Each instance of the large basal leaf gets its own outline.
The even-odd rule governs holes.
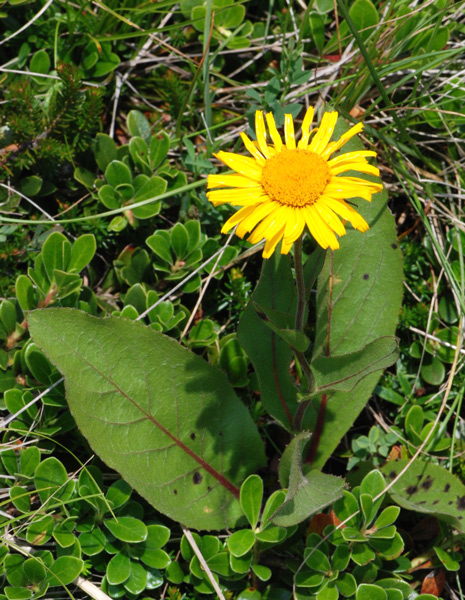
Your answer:
[[[465,532],[465,486],[458,478],[443,467],[416,459],[388,492],[394,501],[402,507],[413,511],[435,515],[440,519],[449,523],[461,532]],[[408,464],[410,460],[405,459],[387,462],[381,469],[388,480],[393,480]]]
[[[262,310],[281,314],[281,327],[287,321],[289,329],[294,326],[296,303],[295,286],[288,257],[275,252],[270,259],[264,260],[260,279],[252,297],[254,302],[249,303],[240,321],[238,332],[239,341],[252,362],[260,384],[261,401],[268,412],[288,429],[292,429],[294,414],[297,406],[296,389],[290,377],[289,370],[292,354],[289,344],[277,333],[271,329],[265,321],[258,316],[255,306],[259,306]]]
[[[333,252],[328,251],[323,268],[318,278],[317,291],[317,310],[316,333],[313,360],[326,356],[334,357],[359,351],[379,338],[394,335],[402,298],[402,256],[397,242],[394,219],[387,206],[387,195],[384,191],[373,196],[371,203],[356,199],[357,210],[370,225],[370,229],[364,234],[348,228],[347,234],[340,241],[340,249]],[[376,370],[359,381],[351,391],[338,391],[329,395],[324,427],[313,466],[320,469],[325,463],[367,402],[383,370]],[[319,403],[313,403],[306,416],[305,425],[313,430]],[[352,139],[344,148],[344,153],[362,149],[362,143]]]
[[[29,314],[28,321],[32,337],[65,377],[67,399],[78,426],[96,453],[157,509],[189,527],[199,529],[220,529],[234,526],[243,515],[238,499],[241,482],[265,462],[263,445],[248,411],[236,396],[223,373],[169,338],[139,323],[115,318],[98,319],[76,309],[39,309]]]

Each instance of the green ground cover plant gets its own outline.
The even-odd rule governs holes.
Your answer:
[[[300,1],[212,0],[93,2],[6,0],[0,4],[0,266],[0,600],[31,600],[37,598],[283,600],[454,600],[464,598],[465,481],[464,366],[463,333],[465,311],[463,177],[465,119],[463,111],[464,3],[434,0],[420,4],[404,0]]]

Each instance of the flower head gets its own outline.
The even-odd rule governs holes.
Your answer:
[[[338,112],[328,112],[323,115],[319,128],[311,129],[314,111],[311,106],[307,111],[303,121],[301,139],[296,143],[292,115],[285,114],[284,143],[278,131],[272,114],[257,111],[255,121],[256,143],[242,132],[241,137],[252,158],[228,152],[221,151],[215,156],[237,174],[216,174],[208,176],[208,188],[218,188],[208,192],[207,197],[215,206],[226,203],[242,207],[223,225],[222,232],[226,233],[237,224],[236,234],[243,238],[247,233],[252,232],[248,239],[253,244],[265,239],[264,258],[270,258],[280,240],[282,253],[287,254],[296,240],[301,236],[306,226],[316,241],[324,248],[339,249],[338,237],[346,233],[344,222],[348,221],[356,229],[363,232],[369,228],[367,223],[345,199],[358,197],[371,202],[372,195],[382,189],[382,185],[357,177],[340,175],[348,171],[379,175],[379,170],[367,162],[367,157],[376,156],[376,152],[367,150],[345,153],[331,158],[346,142],[363,129],[361,122],[351,128],[336,141],[330,141],[338,118]],[[271,142],[267,141],[265,117]]]

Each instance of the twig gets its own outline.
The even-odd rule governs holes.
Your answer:
[[[187,539],[200,563],[202,568],[205,572],[215,591],[217,595],[220,600],[226,600],[213,574],[204,558],[189,529],[182,525],[183,532]]]

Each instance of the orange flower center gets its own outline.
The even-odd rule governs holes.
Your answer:
[[[326,161],[318,154],[306,150],[296,149],[292,150],[284,149],[280,153],[267,160],[262,173],[261,184],[268,196],[281,204],[296,207],[301,207],[313,204],[323,192],[331,177],[330,170]]]

